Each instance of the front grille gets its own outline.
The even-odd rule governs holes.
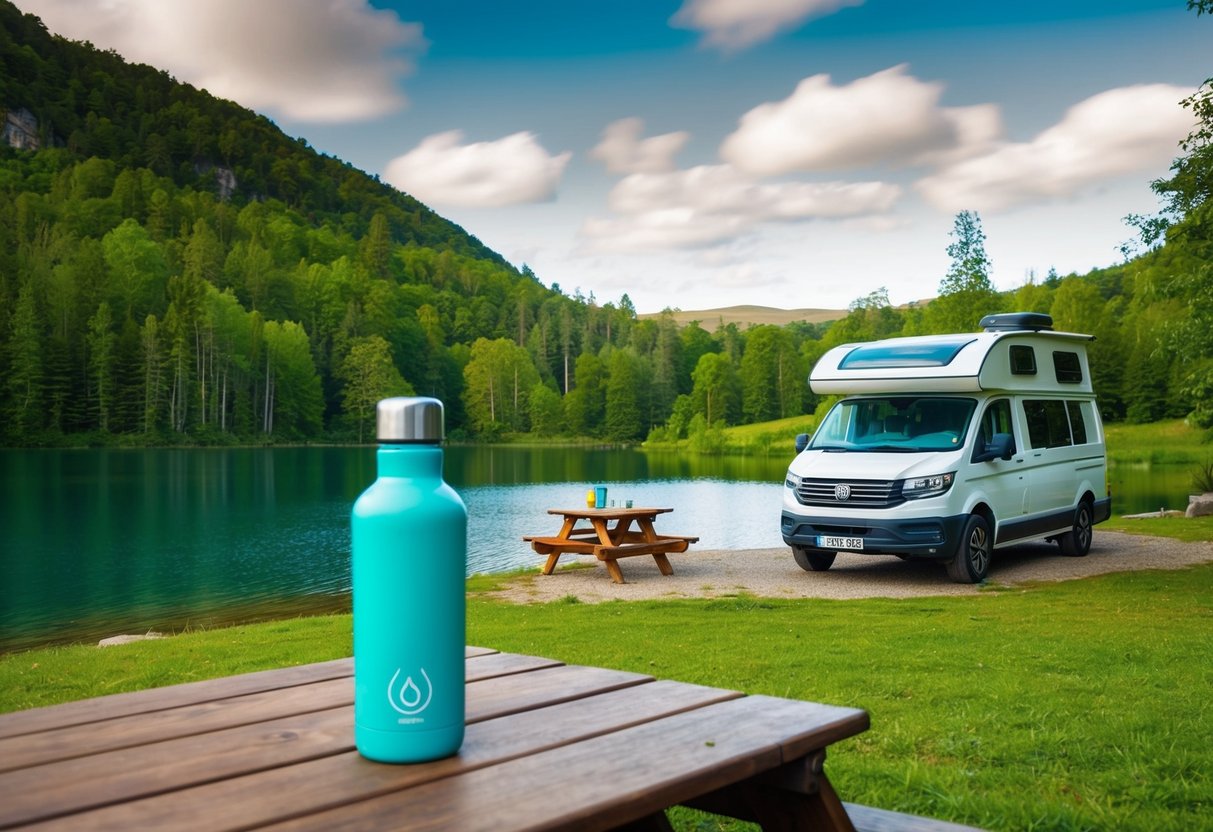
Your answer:
[[[796,490],[796,495],[799,502],[804,505],[868,508],[888,508],[905,502],[902,492],[902,481],[803,479]],[[839,500],[836,488],[841,485],[846,486],[849,491],[846,500]]]

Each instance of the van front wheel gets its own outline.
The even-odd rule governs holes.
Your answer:
[[[1081,557],[1087,555],[1091,545],[1093,533],[1092,528],[1092,508],[1090,503],[1084,500],[1076,510],[1072,529],[1058,538],[1059,545],[1063,554],[1072,557]]]
[[[793,546],[792,550],[795,561],[804,571],[827,571],[835,561],[836,553],[817,550],[811,550],[805,547]]]
[[[957,550],[953,558],[946,563],[948,574],[953,581],[960,583],[977,583],[983,581],[987,575],[992,548],[992,537],[988,523],[983,516],[975,514],[970,516],[966,522]]]

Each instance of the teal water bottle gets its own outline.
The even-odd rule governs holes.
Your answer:
[[[465,722],[465,589],[467,509],[458,495],[443,479],[443,403],[432,398],[393,398],[380,401],[377,408],[378,478],[355,502],[352,514],[352,576],[356,746],[363,757],[390,763],[422,762],[455,754],[462,742]]]

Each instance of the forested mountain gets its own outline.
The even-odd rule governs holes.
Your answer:
[[[79,432],[138,434],[153,441],[222,434],[299,438],[319,435],[323,428],[351,431],[341,416],[366,409],[359,396],[410,388],[447,399],[453,427],[462,425],[462,369],[474,340],[519,334],[524,342],[538,323],[545,379],[561,368],[550,355],[595,342],[585,328],[611,327],[594,305],[553,292],[411,197],[282,133],[268,119],[171,79],[167,74],[49,34],[38,19],[0,1],[0,346],[4,441],[41,443]]]
[[[1170,178],[1153,184],[1166,209],[1156,217],[1136,218],[1145,252],[1087,275],[1050,276],[1002,294],[991,287],[980,218],[960,213],[948,250],[953,262],[933,303],[894,310],[884,289],[858,299],[838,322],[740,327],[715,321],[679,325],[672,313],[639,321],[627,296],[609,304],[543,286],[525,266],[520,272],[467,233],[408,196],[281,133],[269,120],[116,55],[52,36],[36,18],[0,1],[0,444],[171,443],[369,439],[375,400],[401,392],[434,395],[446,401],[450,434],[486,438],[517,432],[612,439],[704,437],[720,425],[762,421],[812,412],[817,403],[804,382],[812,362],[833,344],[888,336],[971,330],[987,311],[1051,312],[1059,329],[1094,333],[1093,376],[1105,418],[1144,421],[1194,412],[1199,423],[1213,426],[1213,106],[1208,83],[1188,102],[1202,124],[1182,148]]]

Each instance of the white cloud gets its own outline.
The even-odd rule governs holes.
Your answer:
[[[807,20],[832,14],[844,7],[861,5],[865,0],[686,0],[670,21],[674,26],[704,33],[703,44],[729,51],[740,50],[771,39],[780,32],[796,28]]]
[[[999,112],[991,106],[950,109],[939,106],[943,85],[924,82],[906,74],[906,65],[899,65],[841,86],[834,85],[827,74],[804,78],[786,100],[759,105],[742,116],[738,129],[724,140],[720,151],[722,158],[744,171],[758,175],[771,175],[797,171],[845,170],[878,164],[908,164],[921,160],[925,154],[968,153],[970,143],[988,143],[1000,130]]]
[[[398,84],[413,71],[415,59],[427,46],[420,25],[402,22],[394,12],[376,9],[364,0],[78,0],[21,0],[22,10],[38,15],[51,31],[75,40],[88,40],[100,48],[113,49],[130,61],[145,63],[167,71],[177,78],[253,109],[303,121],[340,122],[373,118],[403,108],[407,102]]]
[[[449,131],[427,137],[413,150],[389,162],[384,173],[384,180],[428,204],[468,207],[493,207],[545,201],[553,198],[571,154],[550,155],[529,132],[516,133],[495,141],[464,144],[462,131]]]
[[[758,288],[786,285],[787,281],[782,275],[775,273],[768,267],[764,268],[755,263],[743,263],[722,270],[713,277],[713,284],[716,288],[752,290]]]
[[[633,174],[621,180],[611,191],[608,204],[617,216],[609,219],[592,218],[583,225],[581,233],[594,251],[646,251],[706,247],[733,241],[764,223],[846,218],[887,212],[900,195],[900,187],[880,182],[844,183],[807,183],[801,182],[761,183],[725,164],[657,174]]]
[[[681,131],[640,139],[643,132],[643,121],[638,118],[625,118],[611,123],[604,129],[601,142],[590,151],[590,156],[605,163],[609,172],[626,174],[667,172],[674,169],[674,156],[683,148],[690,137],[689,133]]]
[[[1194,126],[1193,116],[1178,103],[1193,90],[1159,83],[1113,89],[1091,97],[1071,107],[1060,122],[1025,143],[1000,143],[981,155],[951,164],[920,180],[916,185],[929,202],[944,211],[969,210],[999,211],[1023,204],[1073,197],[1088,188],[1126,174],[1161,172],[1178,153],[1177,145]]]

